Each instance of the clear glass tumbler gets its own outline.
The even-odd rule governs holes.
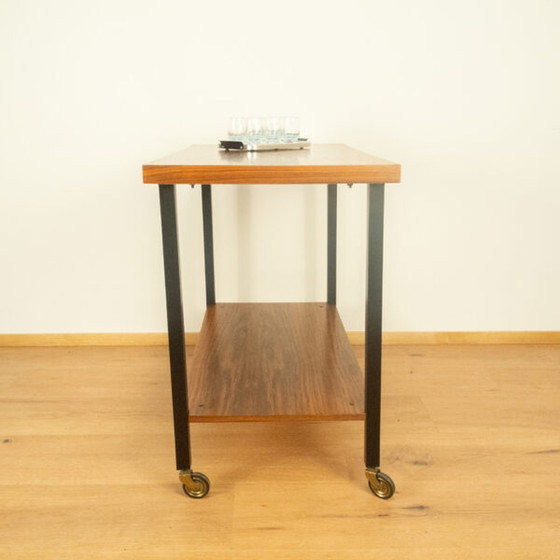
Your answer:
[[[283,117],[266,117],[266,131],[267,143],[280,143],[284,141],[284,121]]]
[[[245,141],[245,137],[247,132],[247,118],[243,117],[232,117],[229,121],[228,132],[228,136],[230,140]]]
[[[263,125],[262,118],[256,117],[250,117],[247,119],[246,142],[250,144],[257,144],[261,143],[262,139],[263,131]]]
[[[300,123],[298,117],[285,117],[284,121],[285,137],[285,141],[289,143],[297,142],[299,138],[300,134]]]

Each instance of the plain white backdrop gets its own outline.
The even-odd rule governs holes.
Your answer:
[[[259,1],[109,0],[0,0],[0,333],[106,332],[163,332],[166,328],[157,186],[142,185],[141,165],[195,143],[214,143],[225,134],[229,115],[300,115],[303,132],[315,143],[340,142],[403,164],[403,182],[386,188],[384,330],[391,331],[559,330],[560,146],[560,2],[553,0],[393,0],[349,0],[331,5],[323,1],[285,0],[277,4]],[[326,298],[326,195],[324,187],[244,187],[214,188],[217,295],[220,301],[312,301]],[[339,308],[348,330],[363,330],[365,283],[365,186],[339,187]],[[182,187],[180,193],[184,300],[188,331],[198,331],[205,303],[199,188]]]

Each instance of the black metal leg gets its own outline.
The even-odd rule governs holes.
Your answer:
[[[190,470],[191,464],[187,379],[183,308],[182,302],[178,237],[176,205],[176,190],[175,185],[159,185],[163,246],[169,344],[169,352],[171,376],[177,470]]]
[[[337,255],[337,184],[328,184],[328,240],[327,263],[327,303],[336,305],[336,277]]]
[[[213,305],[216,303],[215,292],[214,262],[213,247],[212,203],[211,189],[211,185],[201,185],[202,198],[203,226],[205,265],[206,293],[207,305]]]
[[[380,463],[380,433],[381,357],[382,315],[382,276],[383,254],[383,226],[384,184],[368,184],[368,237],[367,260],[366,330],[365,351],[365,409],[366,413],[365,434],[365,460],[367,468],[377,468]]]
[[[370,488],[375,495],[383,499],[389,499],[395,492],[395,485],[389,476],[379,470],[380,458],[381,379],[382,331],[383,240],[384,194],[384,184],[368,184],[368,191],[367,287],[366,306],[365,375],[365,453],[366,475]]]

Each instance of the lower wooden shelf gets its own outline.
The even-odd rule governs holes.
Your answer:
[[[190,421],[197,422],[301,420],[358,420],[364,418],[364,378],[353,352],[335,306],[324,303],[219,303],[207,308],[199,340],[188,375]]]

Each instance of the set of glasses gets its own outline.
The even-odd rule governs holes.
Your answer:
[[[229,120],[228,133],[229,139],[243,142],[245,144],[277,144],[298,142],[300,134],[300,129],[299,118],[295,117],[234,117]]]

